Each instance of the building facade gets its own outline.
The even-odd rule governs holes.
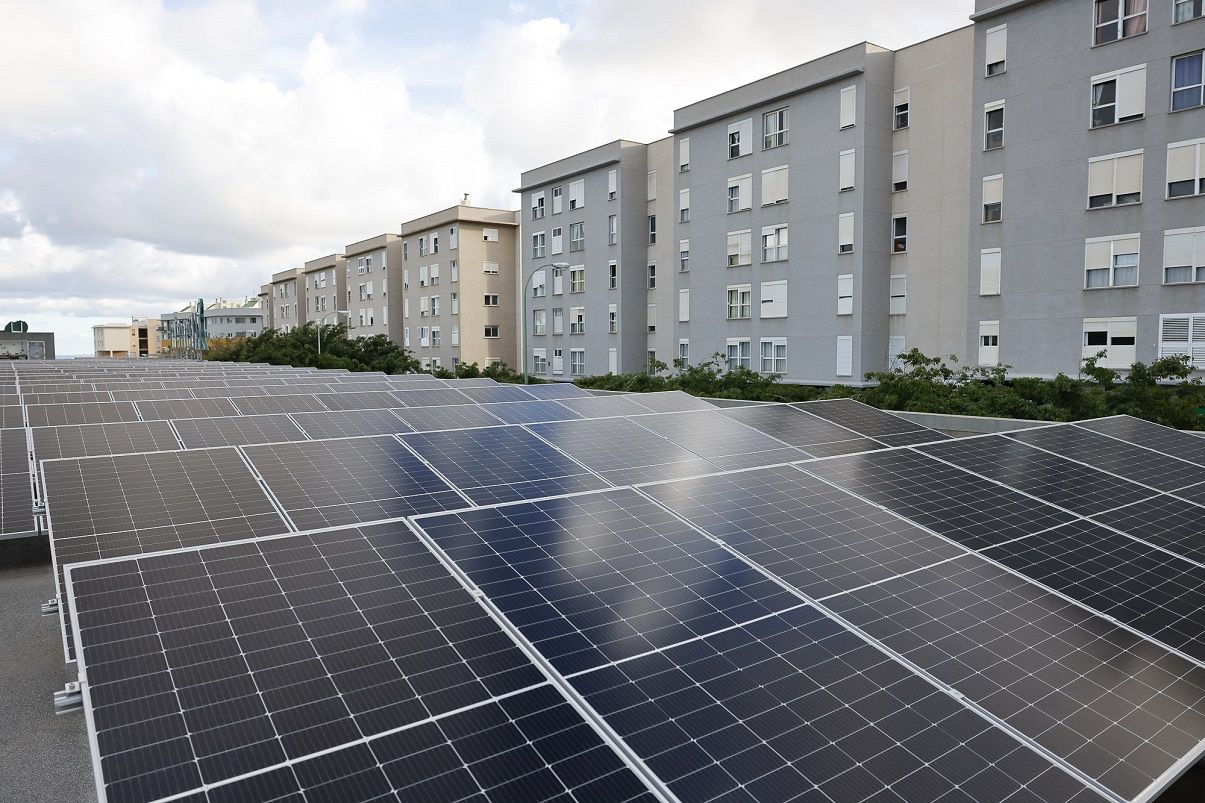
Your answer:
[[[345,252],[345,308],[348,312],[348,332],[350,337],[371,337],[379,334],[390,335],[389,290],[391,283],[396,285],[402,259],[401,239],[396,235],[387,233],[346,246]]]
[[[271,286],[271,327],[285,333],[289,332],[306,323],[305,284],[300,271],[295,268],[281,271],[272,275]]]
[[[518,214],[512,211],[471,207],[467,202],[402,224],[400,231],[402,256],[401,293],[394,292],[389,319],[395,322],[390,335],[419,359],[425,369],[455,369],[457,365],[475,363],[482,367],[497,363],[513,364],[517,350],[517,270]]]
[[[339,323],[349,323],[350,311],[347,305],[347,273],[345,256],[339,254],[333,254],[305,262],[301,274],[305,290],[307,313],[307,319],[318,325],[329,325]]]

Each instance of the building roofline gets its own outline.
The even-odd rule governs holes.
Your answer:
[[[333,253],[328,255],[306,261],[303,266],[302,271],[306,273],[316,269],[331,267],[335,267],[340,259],[344,256],[342,253]]]
[[[863,67],[855,67],[829,76],[796,86],[786,91],[745,104],[739,107],[725,110],[721,113],[694,121],[687,125],[670,129],[668,133],[674,135],[694,128],[749,111],[755,108],[780,101],[786,98],[860,75],[865,71]],[[728,93],[737,91],[767,79],[763,78],[696,102],[690,106],[702,103]],[[786,72],[785,70],[766,78],[771,78]],[[789,69],[796,69],[799,65]]]
[[[974,22],[979,22],[1040,1],[1041,0],[1007,0],[999,4],[971,14],[969,18]]]
[[[537,167],[523,171],[523,176],[551,168],[559,164],[591,152],[614,146],[620,148],[627,146],[647,147],[647,143],[619,138],[580,152],[569,155]],[[512,190],[512,192],[521,193],[538,186],[556,181],[562,180],[570,176],[620,162],[619,157],[615,156],[586,166],[578,169],[560,173],[535,183],[526,183],[519,187]]]
[[[447,208],[403,222],[400,227],[401,236],[407,236],[447,222],[463,221],[474,223],[486,223],[507,226],[518,226],[518,210],[511,210],[458,204]]]
[[[399,236],[390,232],[387,232],[359,241],[350,244],[345,247],[344,252],[345,257],[384,247],[390,242],[390,238],[396,238]]]

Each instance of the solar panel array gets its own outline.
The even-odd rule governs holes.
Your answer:
[[[133,378],[156,392],[148,409],[196,408],[160,392],[233,402],[236,416],[133,419],[130,424],[65,422],[63,432],[0,431],[0,452],[46,505],[102,800],[521,800],[1150,801],[1205,751],[1205,547],[1197,489],[1205,486],[1205,451],[1196,437],[1122,418],[956,440],[849,400],[717,409],[682,394],[588,396],[570,386],[511,386],[245,366],[187,367],[165,362],[154,369],[85,362],[40,377],[38,393],[108,393],[114,401],[58,401],[57,405],[143,404]],[[50,459],[28,474],[39,436]],[[14,369],[23,394],[32,364]],[[98,453],[147,443],[137,453]]]

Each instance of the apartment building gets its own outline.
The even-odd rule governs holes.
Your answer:
[[[657,219],[649,213],[650,181],[647,145],[633,141],[619,140],[523,173],[518,193],[522,199],[521,266],[522,289],[526,297],[527,368],[539,377],[569,381],[577,376],[644,370],[647,364],[648,306],[647,272],[650,245],[658,240]]]
[[[94,356],[101,357],[125,358],[130,357],[130,324],[122,323],[107,323],[93,326]]]
[[[339,313],[349,313],[346,303],[347,297],[347,274],[345,257],[340,254],[332,254],[305,262],[301,272],[306,297],[307,319],[317,324],[329,325],[341,322],[348,323],[348,315]]]
[[[271,283],[262,285],[257,296],[260,306],[263,311],[263,325],[265,329],[271,329],[275,328],[275,314],[273,299],[273,291]]]
[[[1135,360],[1150,361],[1164,354],[1190,354],[1197,368],[1205,368],[1205,112],[1201,72],[1205,30],[1201,0],[1098,0],[1009,2],[978,0],[974,16],[973,135],[970,150],[973,202],[969,212],[968,356],[982,364],[1009,363],[1019,374],[1044,375],[1074,371],[1081,358],[1105,350],[1108,367],[1126,368]]]
[[[272,275],[271,285],[272,327],[282,332],[287,333],[305,324],[306,320],[305,291],[304,281],[300,281],[300,271],[294,267]]]
[[[518,287],[517,282],[518,212],[469,206],[467,196],[461,204],[403,223],[400,230],[402,260],[401,293],[394,293],[390,315],[395,324],[390,334],[422,362],[424,369],[455,369],[457,365],[475,363],[482,367],[499,362],[513,364],[518,350]]]
[[[390,326],[389,301],[390,276],[399,274],[402,260],[401,238],[397,235],[386,233],[346,246],[344,253],[345,297],[349,337],[370,337],[380,334],[393,336]]]

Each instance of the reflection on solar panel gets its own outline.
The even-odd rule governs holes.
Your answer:
[[[1205,467],[1178,460],[1153,451],[1070,425],[1060,425],[1051,427],[1041,427],[1008,434],[1007,437],[1089,465],[1100,470],[1123,475],[1130,480],[1165,491],[1172,491],[1205,482]]]
[[[646,414],[648,410],[635,402],[630,395],[608,395],[583,398],[565,399],[559,403],[587,418]]]
[[[199,418],[232,416],[240,413],[228,399],[177,399],[175,400],[154,400],[137,402],[138,409],[144,420],[164,420],[180,418]]]
[[[699,475],[717,471],[715,466],[691,452],[642,428],[636,422],[623,418],[603,418],[589,420],[561,422],[529,425],[530,429],[612,483],[618,485]]]
[[[555,382],[543,384],[524,385],[522,389],[533,397],[540,399],[552,399],[585,398],[592,397],[589,392],[570,383],[564,382]]]
[[[808,606],[575,677],[572,683],[682,800],[967,801],[1039,800],[1087,802],[1104,800],[1050,762]]]
[[[851,430],[873,438],[922,431],[933,433],[933,439],[940,439],[946,436],[938,432],[852,399],[833,399],[808,402],[794,403],[798,408],[812,414],[835,422]]]
[[[169,425],[161,421],[71,426],[43,427],[31,429],[36,458],[40,460],[179,449],[179,444]]]
[[[386,409],[400,406],[399,402],[390,392],[379,391],[341,392],[324,392],[316,397],[325,408],[333,410],[349,410]]]
[[[843,454],[880,448],[879,444],[870,441],[847,429],[788,405],[751,405],[750,406],[720,409],[720,414],[758,430],[793,446],[802,448],[810,454],[822,455]],[[822,447],[813,452],[812,446]]]
[[[139,420],[138,412],[132,402],[100,402],[57,405],[30,405],[25,408],[30,427],[76,424],[110,423]]]
[[[910,450],[891,450],[810,462],[799,465],[807,472],[827,480],[878,505],[882,505],[971,549],[979,549],[1043,530],[1074,520],[1073,514],[1045,504],[976,475]]]
[[[608,488],[607,483],[570,458],[521,428],[510,426],[452,431],[409,434],[398,436],[476,504],[486,504]]]
[[[393,395],[403,407],[432,407],[444,405],[468,405],[474,403],[468,397],[456,390],[448,388],[437,388],[439,389],[403,390],[394,391]]]
[[[321,411],[328,409],[314,395],[276,395],[259,397],[240,397],[231,399],[238,408],[238,412],[244,415],[278,413],[295,413]]]
[[[1205,670],[975,556],[969,556],[830,599],[825,604],[846,619],[1090,777],[1126,799],[1133,799],[1173,770],[1178,760],[1198,749],[1205,736]]]
[[[355,742],[544,683],[543,675],[461,586],[399,522],[371,528],[337,530],[73,568],[70,576],[82,671],[86,675],[105,792],[110,800],[146,801],[185,792]],[[330,780],[317,774],[310,781]]]
[[[1202,526],[1202,519],[1205,512],[1202,507],[1168,495],[1162,495],[1091,517],[1101,523],[1198,562],[1205,563],[1205,530]]]
[[[349,411],[338,410],[329,412],[293,414],[292,419],[298,423],[312,439],[347,437],[408,432],[412,429],[389,410],[364,409]]]
[[[1001,436],[989,436],[955,440],[917,447],[921,452],[958,465],[1044,500],[1084,515],[1089,515],[1124,505],[1151,495],[1151,491],[1141,486]]]
[[[950,436],[936,430],[926,429],[909,432],[876,436],[876,440],[890,447],[910,446],[937,441],[950,440]]]
[[[963,550],[875,506],[862,501],[792,467],[785,466],[704,477],[642,487],[643,491],[713,536],[718,538],[752,563],[777,576],[816,600],[965,554]]]
[[[526,401],[488,404],[486,408],[490,413],[506,423],[518,424],[539,422],[572,420],[580,418],[579,414],[552,400],[530,400]]]
[[[467,388],[472,387],[491,387],[499,384],[496,380],[486,377],[479,377],[477,378],[449,379],[438,380],[447,387]]]
[[[521,401],[528,401],[534,398],[517,386],[495,384],[487,386],[458,386],[456,389],[474,403],[483,403]]]
[[[392,436],[263,445],[244,448],[244,452],[299,529],[306,529],[376,520],[463,507],[466,501]]]
[[[1119,416],[1097,420],[1078,422],[1075,426],[1080,427],[1161,452],[1165,454],[1205,466],[1205,441],[1194,435],[1128,416]]]
[[[187,448],[203,448],[220,446],[304,440],[306,435],[284,414],[270,415],[256,415],[210,418],[175,419],[172,423]]]
[[[672,414],[649,415],[632,419],[649,430],[705,458],[722,469],[732,469],[761,466],[807,459],[808,455],[754,429],[732,420],[716,410]]]
[[[1089,522],[1077,521],[1046,532],[986,550],[983,554],[1172,647],[1205,661],[1205,568]]]
[[[662,392],[635,394],[629,397],[634,402],[649,411],[663,413],[696,410],[715,410],[714,406],[702,400],[681,391]]]
[[[417,431],[427,431],[492,426],[498,425],[502,422],[482,406],[465,404],[439,407],[416,407],[392,410],[393,414]]]

